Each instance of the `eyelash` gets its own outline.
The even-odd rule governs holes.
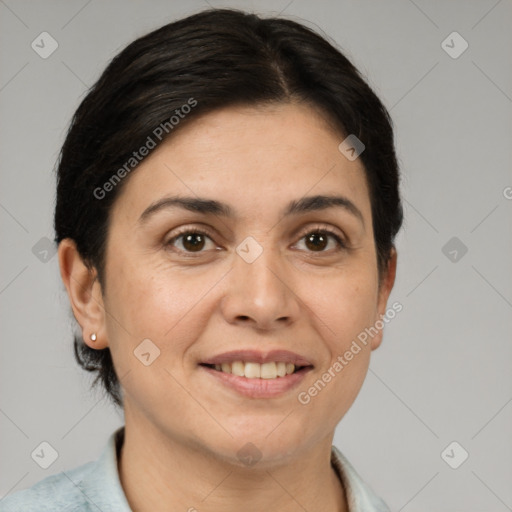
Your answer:
[[[303,232],[299,239],[300,240],[311,234],[326,234],[334,238],[338,246],[335,250],[336,252],[348,249],[342,238],[334,231],[325,227],[315,227],[304,232]],[[213,235],[207,229],[197,229],[186,227],[179,231],[170,239],[165,243],[165,247],[170,246],[178,239],[187,234],[191,234],[207,236],[209,238],[213,241]],[[178,250],[178,252],[184,253],[189,257],[195,257],[203,253],[204,251],[195,252]],[[318,254],[328,253],[332,251],[318,251]],[[317,251],[307,251],[313,254]]]

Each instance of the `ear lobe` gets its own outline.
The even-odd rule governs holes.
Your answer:
[[[395,281],[397,264],[397,252],[395,247],[392,247],[387,266],[386,273],[382,278],[380,284],[378,295],[377,316],[376,314],[375,322],[383,322],[381,319],[386,313],[387,302]],[[377,334],[372,338],[371,345],[371,349],[374,350],[379,347],[382,342],[383,334],[383,329],[379,329]]]
[[[103,349],[108,345],[104,332],[104,308],[100,284],[96,278],[96,272],[87,267],[79,254],[74,240],[67,238],[59,242],[58,255],[61,277],[66,288],[74,316],[81,327],[84,342],[93,349]],[[92,333],[96,333],[96,342],[89,339]]]
[[[382,342],[383,334],[383,330],[381,329],[379,329],[377,334],[371,338],[371,349],[372,351],[378,348]]]

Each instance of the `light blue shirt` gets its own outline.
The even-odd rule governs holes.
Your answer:
[[[132,512],[121,485],[117,467],[118,453],[124,439],[124,425],[112,433],[99,459],[85,464],[74,469],[49,476],[27,489],[16,492],[0,500],[0,512]],[[349,512],[389,512],[389,509],[383,501],[375,495],[369,486],[365,484],[348,461],[338,449],[332,446],[331,461],[344,486],[347,499]]]

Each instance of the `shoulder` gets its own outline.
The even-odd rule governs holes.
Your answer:
[[[86,499],[80,488],[80,484],[95,464],[94,462],[89,462],[76,468],[53,475],[49,476],[38,482],[28,489],[21,490],[7,496],[0,501],[0,512],[24,512],[34,510],[41,512],[71,512],[86,511],[90,510]]]
[[[119,479],[118,468],[118,451],[122,445],[124,438],[124,425],[112,433],[107,442],[100,457],[95,461],[89,462],[70,470],[63,471],[57,474],[49,476],[27,489],[16,492],[0,500],[0,512],[92,512],[105,511],[127,512],[131,511]]]
[[[348,460],[339,449],[332,445],[331,461],[339,476],[344,486],[349,508],[349,512],[390,512],[390,509],[382,499],[376,495],[369,485],[365,483]]]

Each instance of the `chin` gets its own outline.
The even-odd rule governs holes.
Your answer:
[[[304,431],[300,429],[292,431],[280,428],[279,422],[261,424],[243,429],[228,429],[233,436],[225,435],[209,448],[211,452],[230,464],[242,467],[252,467],[257,464],[259,468],[270,467],[280,463],[287,463],[293,455],[301,451],[304,447]]]

